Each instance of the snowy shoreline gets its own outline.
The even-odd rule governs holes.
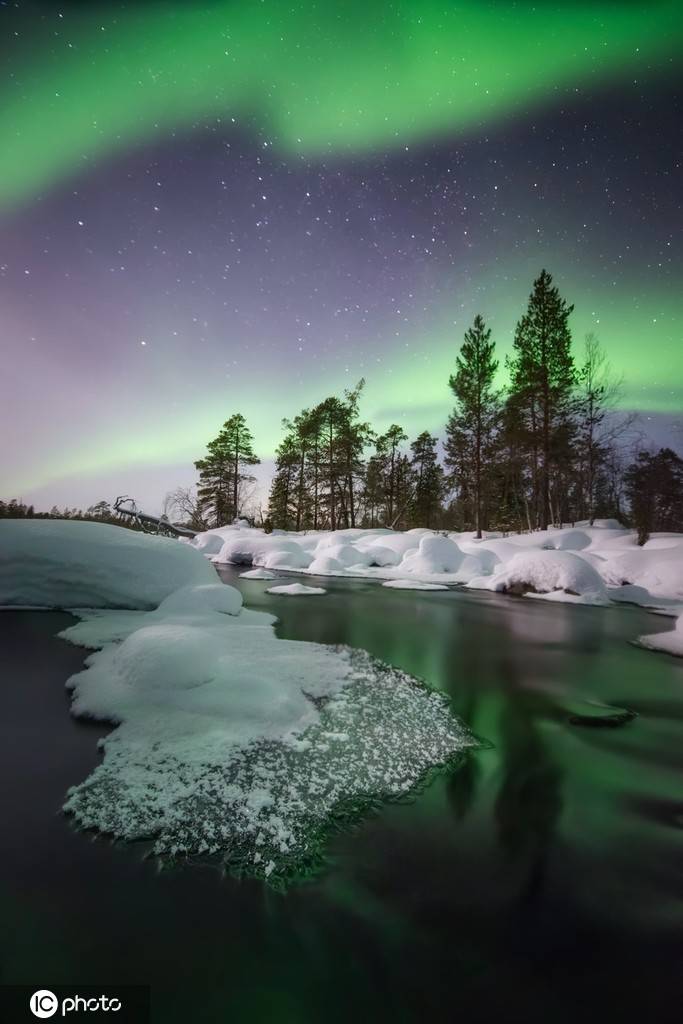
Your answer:
[[[446,589],[455,586],[591,606],[628,603],[678,618],[678,629],[637,638],[648,649],[683,655],[683,534],[654,534],[644,546],[638,547],[636,533],[610,519],[532,533],[504,536],[490,532],[477,541],[471,533],[438,533],[424,528],[401,532],[384,529],[265,533],[244,523],[203,532],[187,543],[215,564],[245,566],[244,578],[263,578],[262,574],[275,570],[307,576],[373,580],[395,589],[423,590]]]

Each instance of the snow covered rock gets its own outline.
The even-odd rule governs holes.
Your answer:
[[[107,524],[66,520],[23,519],[19,520],[0,520],[0,605],[29,605],[56,608],[91,607],[153,608],[177,589],[189,585],[216,584],[216,571],[192,546]]]
[[[274,534],[268,535],[259,530],[249,530],[245,529],[225,541],[214,561],[219,564],[227,563],[260,566],[269,569],[298,569],[307,568],[313,559],[296,541]]]
[[[310,564],[307,571],[312,575],[344,575],[346,571],[346,566],[335,558],[327,555],[319,555]]]
[[[529,550],[517,553],[489,582],[488,589],[516,594],[532,593],[541,594],[562,593],[583,599],[584,603],[603,604],[608,602],[607,591],[601,577],[587,561],[568,551]]]
[[[401,557],[396,550],[386,545],[379,543],[374,543],[365,548],[366,562],[367,566],[380,567],[392,567],[399,564]]]
[[[456,573],[463,561],[464,555],[458,545],[446,537],[432,534],[426,534],[420,538],[419,545],[416,553],[406,555],[400,564],[399,569],[409,574],[430,575],[441,573]]]

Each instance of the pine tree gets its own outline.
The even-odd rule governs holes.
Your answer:
[[[392,424],[385,433],[375,438],[375,455],[376,465],[383,481],[383,511],[381,517],[383,525],[391,527],[395,525],[396,516],[401,514],[405,509],[407,501],[405,493],[400,493],[399,482],[400,474],[405,475],[405,466],[401,465],[400,445],[409,439],[403,428],[396,424]]]
[[[635,462],[627,468],[624,479],[634,525],[637,531],[639,545],[645,544],[653,531],[665,531],[678,532],[683,530],[683,460],[669,448],[659,450],[656,454],[640,451]]]
[[[410,504],[412,520],[415,526],[428,528],[434,525],[440,511],[444,488],[443,470],[438,463],[436,448],[438,439],[431,436],[428,431],[424,431],[411,443],[412,496]]]
[[[217,527],[233,521],[240,516],[240,491],[243,484],[255,479],[242,471],[245,466],[257,465],[260,461],[253,451],[253,438],[242,414],[235,414],[225,422],[217,437],[207,445],[207,455],[194,463],[200,474],[198,489],[198,495],[203,515],[212,518]]]
[[[499,397],[492,386],[499,362],[494,357],[495,343],[491,341],[491,333],[481,316],[477,315],[465,335],[459,354],[456,358],[456,371],[449,379],[449,385],[456,400],[456,406],[448,421],[445,446],[446,464],[451,473],[451,478],[462,498],[471,503],[471,511],[477,538],[481,538],[483,525],[488,522],[488,510],[485,492],[485,480],[492,467],[488,464],[492,457],[500,410]]]
[[[290,429],[276,451],[276,471],[272,481],[269,502],[269,518],[273,528],[288,530],[295,527],[297,514],[297,477],[300,466],[300,451],[295,430],[285,422]]]
[[[551,516],[551,477],[558,454],[557,443],[570,415],[570,403],[575,374],[571,348],[571,335],[568,322],[574,307],[562,298],[549,273],[544,269],[534,283],[527,310],[517,325],[514,341],[514,354],[508,363],[511,375],[511,394],[525,410],[532,469],[536,525],[547,530]]]
[[[338,434],[339,460],[344,476],[344,482],[341,492],[345,523],[346,527],[355,528],[357,512],[357,487],[362,481],[364,471],[363,454],[373,435],[369,424],[359,420],[359,400],[366,381],[362,378],[355,388],[345,391],[344,395],[343,412],[340,422]]]

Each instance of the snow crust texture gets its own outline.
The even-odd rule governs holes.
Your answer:
[[[474,741],[451,713],[446,698],[361,652],[275,638],[271,616],[246,610],[232,614],[239,603],[232,588],[219,584],[209,588],[185,588],[151,613],[81,612],[82,620],[63,634],[67,640],[91,647],[104,642],[103,650],[88,657],[85,670],[68,680],[73,692],[72,713],[121,723],[103,742],[104,761],[85,782],[70,791],[65,807],[82,826],[129,840],[152,838],[154,852],[166,858],[209,853],[225,857],[231,869],[259,876],[277,885],[318,865],[326,832],[333,824],[358,814],[376,801],[399,798],[418,786],[431,768],[449,762]]]

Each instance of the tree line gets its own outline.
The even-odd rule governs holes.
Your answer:
[[[195,464],[199,477],[197,488],[178,488],[166,496],[163,513],[196,531],[226,524],[244,516],[268,529],[296,530],[388,527],[398,529],[421,527],[467,531],[525,532],[580,521],[613,517],[636,528],[642,544],[652,531],[683,531],[683,461],[671,449],[649,452],[634,434],[634,418],[618,411],[622,382],[613,376],[606,354],[595,335],[587,335],[581,353],[575,358],[569,321],[573,308],[562,296],[545,269],[534,282],[527,306],[516,326],[512,349],[501,367],[490,328],[479,314],[466,332],[447,383],[454,401],[441,443],[428,429],[411,439],[398,423],[379,433],[360,414],[365,381],[283,421],[283,435],[275,454],[275,469],[266,510],[254,508],[256,487],[252,468],[260,462],[248,424],[240,413],[232,414]],[[122,523],[106,501],[85,510],[53,509],[48,515]],[[15,500],[0,504],[0,518],[36,514]],[[500,369],[505,370],[506,384],[500,385]]]
[[[511,354],[505,358],[506,385],[497,384],[500,365],[491,331],[480,314],[466,332],[448,382],[454,403],[446,426],[441,460],[438,438],[425,430],[412,440],[398,423],[378,434],[359,412],[365,381],[283,421],[283,436],[278,448],[266,515],[260,515],[267,528],[294,530],[381,527],[404,529],[416,526],[474,531],[480,537],[485,530],[528,531],[579,521],[613,517],[634,523],[643,537],[651,530],[683,529],[683,462],[672,450],[640,451],[633,462],[633,418],[617,412],[622,382],[613,377],[604,349],[593,334],[587,336],[578,363],[575,359],[569,322],[573,308],[562,295],[545,269],[534,282],[527,306],[516,326]],[[245,513],[245,499],[254,480],[248,469],[258,463],[253,437],[242,415],[231,416],[196,467],[199,471],[198,499],[194,506],[184,491],[184,509],[195,526],[225,524]]]
[[[37,511],[32,504],[28,505],[20,499],[12,498],[7,501],[0,500],[0,519],[52,519],[102,522],[124,527],[137,531],[141,530],[140,525],[125,516],[120,516],[107,500],[102,500],[84,509],[65,507],[61,509],[54,504],[49,512]]]

